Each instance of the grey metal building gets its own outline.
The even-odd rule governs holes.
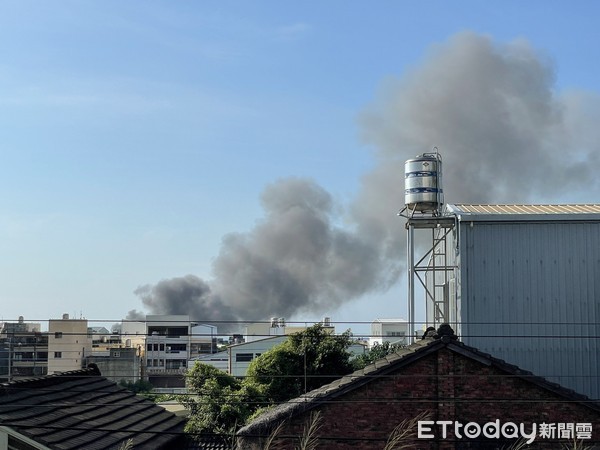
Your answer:
[[[454,216],[455,224],[452,232],[450,258],[454,267],[446,304],[451,308],[450,317],[456,317],[462,341],[494,356],[595,399],[600,399],[600,205],[457,205],[447,205],[446,218]]]

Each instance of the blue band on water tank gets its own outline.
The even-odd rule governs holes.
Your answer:
[[[418,187],[420,188],[415,188],[405,189],[405,194],[426,193],[434,193],[438,192],[440,193],[443,191],[440,189],[428,187]]]
[[[420,177],[437,177],[437,172],[433,171],[416,171],[412,172],[409,172],[405,173],[405,178]]]

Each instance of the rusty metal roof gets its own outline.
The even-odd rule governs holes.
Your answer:
[[[483,214],[488,215],[493,214],[504,215],[527,214],[543,215],[570,214],[600,214],[600,204],[537,204],[539,205],[531,204],[527,205],[523,204],[484,205],[464,204],[453,204],[448,206],[451,211],[458,214]]]

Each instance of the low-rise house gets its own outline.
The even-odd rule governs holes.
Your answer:
[[[229,374],[237,377],[241,377],[245,376],[249,366],[253,360],[274,347],[284,342],[288,339],[289,335],[268,337],[260,340],[254,340],[230,346],[228,349],[229,358],[229,366],[228,370]],[[351,354],[351,358],[366,353],[366,347],[363,343],[356,342],[349,347],[347,351]]]
[[[404,422],[402,428],[409,433],[400,442],[405,448],[426,449],[489,449],[508,448],[520,435],[533,444],[526,448],[561,449],[577,440],[579,445],[600,445],[600,406],[597,401],[548,381],[459,342],[450,327],[446,325],[419,341],[363,369],[265,412],[238,432],[238,448],[246,450],[262,448],[267,438],[276,435],[273,444],[280,448],[296,448],[302,436],[306,437],[309,421],[318,421],[316,436],[319,450],[370,449],[383,449],[397,426]]]
[[[184,420],[152,402],[121,387],[103,377],[96,367],[31,379],[0,384],[0,449],[26,449],[97,450],[126,448],[135,449],[169,449],[185,448]]]
[[[274,336],[233,345],[228,348],[229,362],[228,370],[230,375],[237,377],[241,377],[245,376],[250,363],[256,358],[267,351],[287,340],[288,336],[286,335],[279,336]]]

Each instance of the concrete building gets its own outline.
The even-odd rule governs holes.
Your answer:
[[[115,347],[102,351],[94,350],[91,355],[87,359],[88,364],[92,363],[96,365],[104,377],[116,383],[123,381],[134,383],[140,380],[142,376],[142,358],[139,348],[125,347]]]
[[[388,342],[395,344],[407,344],[408,326],[408,322],[404,319],[375,319],[371,325],[371,335],[369,338],[369,346],[372,347],[376,344],[381,344]]]
[[[258,322],[247,325],[244,329],[244,333],[243,338],[245,342],[251,342],[257,340],[262,340],[274,336],[280,336],[287,335],[306,330],[310,324],[300,325],[297,324],[293,325],[288,324],[284,318],[274,317],[268,321]],[[335,329],[329,317],[325,317],[320,324],[334,334]]]
[[[230,346],[228,349],[228,373],[236,377],[240,377],[245,376],[247,370],[251,362],[257,357],[279,344],[287,340],[288,336],[286,335],[281,335],[279,336],[274,336]]]
[[[121,325],[120,338],[122,343],[124,343],[126,347],[140,348],[141,354],[143,356],[145,352],[146,334],[147,331],[145,322],[122,320]]]
[[[188,365],[188,360],[205,353],[209,354],[216,351],[216,327],[208,325],[202,325],[192,322],[188,315],[147,315],[146,320],[146,332],[145,353],[144,357],[148,381],[158,388],[181,388],[185,387],[184,375]]]
[[[88,333],[88,323],[87,319],[70,319],[68,314],[63,314],[62,319],[50,319],[48,333],[48,374],[52,374],[81,369],[85,366],[86,358],[91,355],[92,349],[92,337]]]
[[[18,322],[5,322],[2,326],[0,333],[0,380],[5,381],[18,380],[46,375],[48,368],[48,338],[47,333],[41,333],[41,323],[24,322],[24,317],[20,316]]]
[[[228,351],[222,351],[212,354],[207,354],[198,356],[189,360],[188,363],[188,369],[192,369],[197,362],[209,365],[214,367],[224,372],[229,373],[229,355]]]

